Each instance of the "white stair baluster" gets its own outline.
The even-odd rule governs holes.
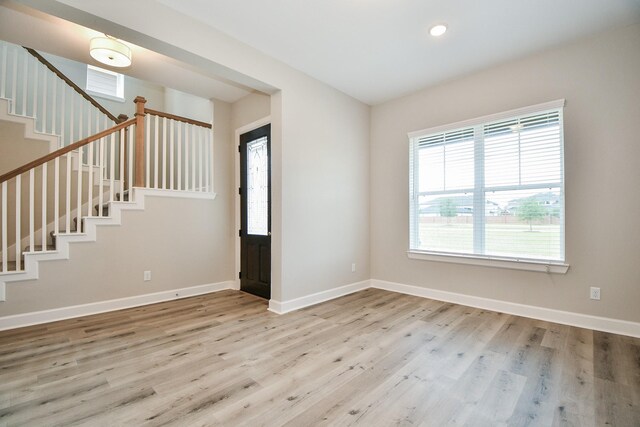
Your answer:
[[[59,209],[59,161],[60,157],[56,157],[54,161],[54,216],[53,214],[54,222],[54,235],[58,236],[59,230],[59,218],[60,214]]]
[[[177,169],[178,167],[177,179],[178,183],[177,188],[178,190],[182,190],[182,136],[183,138],[182,131],[183,129],[182,122],[177,122],[178,131],[177,136],[178,134],[177,159]]]
[[[69,127],[69,145],[74,142],[75,128],[74,130],[75,112],[75,95],[73,91],[71,91],[70,96],[70,104]]]
[[[205,132],[205,162],[206,166],[205,181],[205,191],[208,192],[210,191],[210,183],[211,163],[210,138],[211,132],[207,129]]]
[[[120,184],[119,188],[120,194],[120,201],[124,201],[124,169],[125,147],[125,129],[121,129],[119,132],[119,155],[120,153],[119,160],[119,176]]]
[[[24,77],[22,88],[22,115],[25,116],[27,115],[27,83],[28,79]],[[23,57],[24,58],[23,63],[22,76],[27,76],[28,70],[28,55],[24,54]]]
[[[43,134],[48,132],[47,122],[48,116],[47,112],[48,84],[48,80],[46,72],[43,76],[43,84],[42,107],[42,130]]]
[[[154,188],[159,188],[158,182],[159,164],[159,124],[160,116],[154,116]]]
[[[86,153],[85,147],[80,147],[78,150],[78,206],[76,216],[78,219],[76,230],[79,234],[82,230],[81,224],[82,218],[82,172],[84,168],[82,160],[84,156],[83,150]],[[91,205],[93,197],[93,160],[89,160],[93,158],[93,144],[89,144],[89,153],[87,154],[89,173],[87,177],[87,205],[88,203],[87,212],[87,216],[91,216],[93,209]]]
[[[191,187],[191,191],[196,191],[196,166],[197,144],[197,127],[190,125],[191,131],[191,142],[190,140],[191,148],[191,162],[192,166],[191,170],[192,172]]]
[[[15,207],[16,211],[15,222],[15,242],[16,270],[21,270],[21,242],[22,238],[21,223],[21,186],[22,176],[18,175],[16,178],[16,203]]]
[[[48,171],[48,164],[44,163],[42,166],[42,192],[41,219],[41,231],[42,249],[43,251],[47,250],[47,193]]]
[[[135,140],[134,140],[136,133],[136,124],[130,126],[129,137],[127,141],[128,147],[127,146],[128,152],[128,180],[127,178],[128,185],[128,189],[129,201],[132,201],[132,194],[131,190],[133,186],[133,164],[134,144]]]
[[[169,172],[170,178],[170,189],[173,190],[175,189],[174,184],[174,128],[174,120],[170,120],[170,159],[169,166],[170,174]]]
[[[190,165],[191,161],[190,156],[190,131],[189,133],[190,127],[187,125],[185,125],[185,182],[185,190],[189,190]]]
[[[203,132],[204,128],[200,127],[198,130],[198,142],[199,156],[198,160],[199,164],[198,170],[199,178],[199,186],[198,191],[203,191],[203,159],[204,161],[203,152]]]
[[[167,120],[164,116],[162,119],[162,188],[165,189],[167,188]]]
[[[145,122],[146,129],[145,150],[146,160],[145,169],[146,181],[145,179],[146,188],[151,188],[150,177],[150,135],[151,123],[150,125],[152,115],[147,115]]]
[[[2,272],[6,272],[8,268],[8,256],[7,252],[8,248],[7,237],[7,194],[8,186],[7,181],[2,183],[2,249]]]
[[[29,201],[28,199],[29,207],[29,248],[32,253],[34,250],[35,216],[35,199],[34,201],[35,193],[35,169],[31,169],[29,172]]]
[[[103,189],[104,169],[104,138],[99,138],[99,163],[100,179],[98,185],[99,187],[98,192],[99,190],[98,216],[100,217],[102,216],[103,194]]]
[[[57,109],[57,90],[58,82],[57,78],[54,77],[53,81],[52,82],[52,110],[51,114],[52,118],[52,132],[54,135],[57,134],[57,119],[56,115]]]
[[[60,144],[58,148],[66,145],[66,86],[67,85],[63,84],[61,94],[60,125]]]
[[[71,204],[71,164],[73,160],[71,154],[65,155],[66,161],[66,188],[65,215],[65,219],[66,225],[65,232],[70,234],[71,230],[70,226],[71,220],[70,216],[71,214],[70,206]]]
[[[33,101],[32,111],[32,115],[34,119],[34,129],[38,128],[37,124],[39,119],[38,114],[38,98],[39,94],[38,93],[39,79],[38,68],[37,64],[34,64],[34,77],[33,92],[33,96],[32,103]],[[43,127],[40,129],[43,130]]]
[[[13,54],[13,69],[12,78],[11,107],[11,112],[16,115],[17,93],[17,83],[18,57],[17,48],[14,47]]]
[[[109,172],[110,188],[110,192],[109,201],[112,202],[114,201],[115,167],[115,154],[116,136],[116,132],[112,132],[110,140],[110,153],[109,164],[110,168]]]

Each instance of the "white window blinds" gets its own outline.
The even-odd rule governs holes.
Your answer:
[[[506,113],[465,123],[463,127],[439,128],[437,132],[424,131],[411,134],[410,222],[411,250],[521,260],[564,262],[564,199],[562,105],[538,111],[528,111],[508,117]]]
[[[87,65],[87,83],[86,87],[87,91],[102,96],[109,98],[113,98],[117,100],[124,100],[124,78],[122,74],[100,68],[95,66]]]

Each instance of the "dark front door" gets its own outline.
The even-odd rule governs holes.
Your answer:
[[[270,185],[271,181],[270,166],[270,124],[240,135],[241,186],[240,190],[241,198],[241,270],[240,274],[241,290],[265,298],[270,299],[271,257],[271,198]]]

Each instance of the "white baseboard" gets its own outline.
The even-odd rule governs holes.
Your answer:
[[[9,316],[0,317],[0,331],[5,330],[85,316],[156,303],[199,295],[230,289],[235,289],[235,281],[221,282],[171,290],[111,300],[41,311]]]
[[[278,314],[282,314],[320,303],[359,291],[366,289],[370,287],[370,283],[369,279],[364,281],[358,282],[329,290],[316,293],[302,297],[286,301],[278,301],[273,299],[269,300],[269,306],[268,310]]]
[[[409,285],[373,279],[370,287],[396,292],[484,309],[541,320],[600,331],[636,337],[640,337],[640,323],[582,314],[497,300]]]

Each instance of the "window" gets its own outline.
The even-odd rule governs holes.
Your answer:
[[[87,83],[86,88],[87,92],[97,96],[113,100],[124,102],[124,77],[122,74],[90,65],[87,65]]]
[[[564,211],[563,100],[441,127],[410,133],[410,254],[425,254],[528,263],[544,265],[564,263]]]

